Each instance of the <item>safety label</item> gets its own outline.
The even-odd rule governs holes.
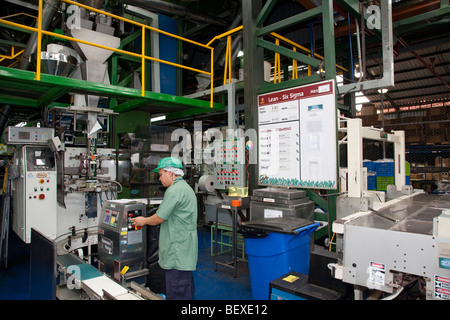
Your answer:
[[[446,277],[437,275],[435,275],[434,284],[434,297],[438,299],[449,300],[450,300],[450,277]]]
[[[290,275],[284,278],[282,279],[287,282],[292,283],[297,280],[299,279],[299,277],[292,275]]]
[[[450,258],[447,258],[439,257],[439,267],[441,268],[450,269]]]
[[[370,263],[369,274],[369,282],[376,284],[384,285],[385,283],[385,272],[386,268],[384,264],[377,263],[373,262]]]

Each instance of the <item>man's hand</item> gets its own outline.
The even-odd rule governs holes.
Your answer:
[[[134,224],[136,226],[141,227],[145,225],[146,223],[145,218],[141,216],[134,218],[131,219],[132,224]]]
[[[135,226],[140,227],[144,226],[145,225],[155,226],[160,224],[164,222],[165,220],[162,219],[155,214],[149,217],[144,217],[140,216],[135,218],[131,218],[131,221]]]

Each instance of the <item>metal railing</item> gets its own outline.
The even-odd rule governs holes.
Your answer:
[[[270,35],[275,38],[275,44],[280,46],[280,41],[292,46],[292,50],[296,52],[297,48],[305,52],[311,56],[311,50],[285,37],[284,37],[277,33],[271,31]],[[280,66],[280,53],[275,52],[275,58],[274,79],[274,83],[281,82]],[[292,79],[298,79],[297,66],[297,60],[293,59],[292,64]],[[323,61],[326,59],[324,57],[314,52],[314,57],[318,58]],[[337,64],[336,67],[343,71],[347,72],[349,70]],[[311,66],[308,66],[308,76],[310,76],[312,72],[311,71]]]
[[[228,79],[228,83],[231,83],[232,73],[232,52],[231,54],[232,49],[231,48],[232,44],[231,39],[232,35],[244,29],[242,25],[240,26],[235,28],[217,36],[210,40],[207,44],[207,46],[210,46],[214,41],[219,40],[225,37],[227,37],[227,43],[225,57],[225,62],[223,82],[224,86],[226,84]]]
[[[48,31],[42,29],[42,22],[43,0],[39,0],[39,7],[37,28],[24,25],[9,21],[4,19],[0,19],[0,23],[34,32],[37,32],[38,37],[37,44],[37,50],[36,73],[35,80],[40,81],[41,77],[41,51],[42,35],[47,35],[96,47],[131,56],[137,57],[141,59],[141,81],[142,87],[141,92],[141,96],[145,97],[145,62],[148,60],[166,64],[173,66],[209,75],[211,78],[211,88],[210,107],[213,108],[213,77],[214,73],[213,64],[214,48],[192,40],[160,30],[156,28],[149,26],[97,9],[69,0],[60,0],[63,2],[81,7],[87,10],[108,16],[115,19],[130,23],[138,27],[142,28],[142,52],[138,53],[110,47],[71,37]],[[153,31],[182,41],[185,41],[204,48],[210,50],[211,54],[211,67],[210,72],[198,69],[145,55],[146,42],[145,35],[147,30]]]

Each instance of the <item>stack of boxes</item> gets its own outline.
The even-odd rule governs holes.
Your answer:
[[[369,190],[386,191],[388,185],[395,184],[394,162],[389,160],[384,159],[375,161],[365,160],[362,165],[367,168],[367,189]],[[405,162],[405,184],[408,185],[410,184],[410,166],[409,162]]]

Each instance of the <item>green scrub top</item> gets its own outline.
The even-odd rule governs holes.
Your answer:
[[[167,188],[162,202],[156,213],[157,216],[165,220],[160,226],[159,245],[159,263],[162,269],[175,269],[185,271],[192,271],[196,269],[198,254],[197,221],[197,199],[195,194],[191,187],[181,178],[177,178],[170,187]]]

